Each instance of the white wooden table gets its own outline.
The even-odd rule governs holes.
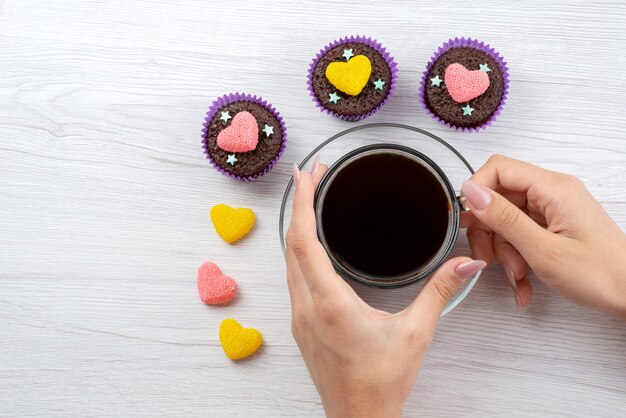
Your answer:
[[[626,228],[626,7],[623,2],[511,1],[470,2],[312,1],[66,1],[0,0],[0,416],[109,416],[320,417],[324,412],[290,333],[289,301],[277,231],[279,203],[293,162],[301,160],[318,142],[351,125],[316,111],[305,89],[305,75],[311,57],[328,41],[345,34],[366,34],[381,40],[400,64],[398,89],[386,108],[367,121],[408,123],[432,131],[457,147],[477,168],[493,153],[502,153],[557,170],[578,174],[622,228]],[[444,319],[405,410],[406,416],[533,417],[617,417],[626,415],[626,324],[566,302],[535,280],[535,300],[529,308],[518,312],[500,266],[495,263],[460,307]],[[485,132],[471,135],[453,132],[429,118],[420,108],[415,96],[421,71],[437,45],[454,36],[475,36],[488,42],[505,56],[511,68],[511,94],[501,119]],[[253,184],[236,183],[211,170],[201,151],[199,135],[203,114],[216,95],[237,90],[259,94],[271,101],[287,120],[289,139],[286,155],[271,173]],[[232,306],[217,308],[203,305],[196,294],[196,268],[208,258],[216,261],[240,283],[241,294]],[[218,323],[228,316],[261,330],[266,342],[256,357],[235,365],[224,356],[217,335]],[[252,234],[234,247],[218,239],[209,221],[210,206],[220,202],[253,208],[259,221]],[[409,292],[376,293],[381,305],[398,310],[413,296]]]

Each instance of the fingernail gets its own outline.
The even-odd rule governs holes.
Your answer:
[[[299,184],[300,180],[300,171],[296,163],[294,163],[293,166],[293,178],[296,189],[297,188]]]
[[[470,278],[474,276],[477,272],[485,268],[487,264],[484,260],[474,260],[467,262],[463,263],[457,266],[455,270],[456,275],[463,281],[465,281]]]
[[[515,297],[515,302],[517,306],[520,310],[523,308],[520,297],[516,292]]]
[[[516,288],[516,281],[512,270],[510,266],[506,265],[504,265],[504,267],[505,273],[510,284],[513,290],[517,289]]]
[[[311,171],[311,177],[315,177],[316,174],[319,169],[320,161],[320,157],[321,156],[317,155],[314,160]]]
[[[477,210],[483,210],[491,202],[492,198],[492,194],[490,190],[471,180],[466,180],[463,184],[461,189],[468,202]]]

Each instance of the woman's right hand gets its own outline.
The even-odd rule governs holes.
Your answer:
[[[517,305],[521,308],[531,302],[532,288],[528,278],[529,267],[551,288],[576,302],[626,320],[626,236],[588,191],[582,182],[573,176],[550,171],[511,158],[495,155],[463,185],[462,191],[472,211],[462,214],[462,226],[468,228],[468,236],[474,259],[481,259],[489,263],[494,254],[503,265],[510,284],[514,291]]]

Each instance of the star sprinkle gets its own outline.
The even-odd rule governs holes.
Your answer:
[[[342,55],[346,60],[347,61],[352,57],[354,56],[353,51],[353,49],[344,49],[344,51]]]
[[[431,86],[435,86],[440,87],[443,80],[437,75],[438,76],[432,77],[430,80],[431,82]]]
[[[474,108],[470,107],[468,103],[466,106],[462,108],[463,112],[463,116],[471,116],[473,111],[474,111]]]
[[[266,137],[270,137],[269,136],[274,134],[273,128],[274,127],[266,124],[264,124],[263,132],[266,134]]]
[[[232,166],[234,166],[237,161],[238,163],[238,161],[235,156],[235,154],[229,154],[226,162]]]
[[[220,119],[224,122],[226,123],[232,117],[229,112],[230,111],[223,111],[222,113],[221,111],[221,115]]]
[[[342,98],[334,92],[330,94],[329,95],[329,101],[332,103],[337,104],[337,102]]]
[[[379,79],[373,82],[373,83],[375,86],[375,90],[383,90],[383,87],[385,83],[380,77]]]
[[[482,71],[486,72],[490,72],[491,70],[488,66],[488,64],[479,64],[479,70]]]

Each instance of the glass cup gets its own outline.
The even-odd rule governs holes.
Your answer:
[[[428,157],[416,150],[405,146],[394,144],[372,144],[353,150],[337,160],[328,170],[322,178],[316,192],[314,204],[318,236],[322,245],[325,249],[336,271],[345,279],[351,279],[369,285],[381,287],[394,287],[406,285],[429,276],[445,261],[455,244],[458,236],[462,204],[457,196],[449,179],[440,167]],[[379,155],[392,155],[409,159],[424,168],[440,186],[447,199],[447,223],[445,236],[443,242],[433,254],[423,254],[419,256],[429,256],[426,262],[416,266],[405,273],[392,275],[374,275],[355,266],[350,261],[333,251],[326,238],[325,227],[322,215],[327,194],[332,187],[337,176],[346,168],[364,158]],[[428,199],[430,196],[421,196],[420,199]],[[355,183],[361,179],[354,179]]]

